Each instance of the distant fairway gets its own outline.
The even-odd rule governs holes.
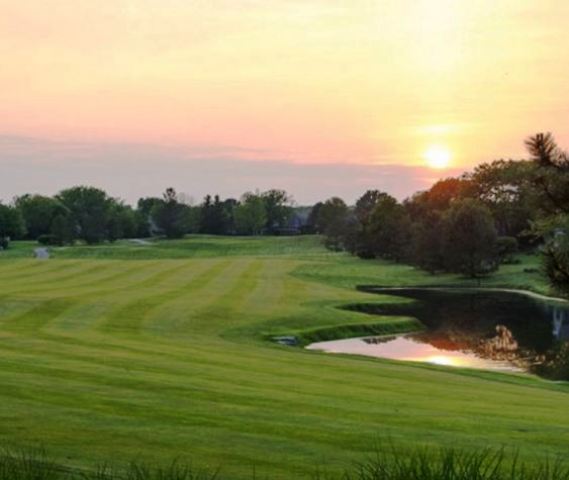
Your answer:
[[[527,458],[566,453],[569,439],[569,387],[533,378],[329,355],[270,344],[265,337],[346,324],[378,323],[395,324],[405,320],[375,317],[341,310],[335,307],[352,301],[381,301],[381,297],[355,292],[356,283],[406,284],[462,281],[450,276],[432,277],[405,266],[363,261],[325,251],[314,237],[249,239],[196,237],[148,246],[124,242],[111,246],[60,249],[49,262],[29,259],[32,244],[18,243],[13,251],[0,254],[0,444],[15,446],[44,445],[59,461],[86,467],[100,461],[142,459],[167,461],[177,456],[187,456],[200,466],[222,467],[222,472],[249,478],[255,468],[258,475],[286,479],[299,472],[310,472],[321,462],[338,471],[373,450],[376,440],[390,436],[394,443],[430,443],[471,447],[511,445]],[[546,290],[536,274],[523,274],[523,264],[504,268],[489,284]]]

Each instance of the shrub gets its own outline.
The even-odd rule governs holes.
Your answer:
[[[550,237],[542,249],[544,271],[551,285],[557,292],[569,297],[569,216],[566,216],[561,224],[552,232]]]
[[[532,274],[540,273],[540,270],[537,268],[533,267],[523,268],[523,273]]]
[[[513,264],[516,260],[514,256],[518,251],[519,246],[518,241],[515,237],[502,236],[497,238],[497,246],[498,256],[501,264]]]
[[[470,277],[476,278],[490,273],[498,268],[498,261],[496,253],[496,247],[497,235],[492,216],[490,212],[485,206],[474,200],[467,199],[454,202],[445,215],[443,226],[445,261],[447,269],[452,272],[461,273]]]
[[[50,246],[62,245],[62,241],[55,235],[51,234],[43,234],[45,235],[40,235],[37,240],[41,245]]]
[[[545,361],[541,364],[537,365],[534,369],[537,374],[555,380],[569,381],[569,343],[563,342],[559,342],[547,355]]]

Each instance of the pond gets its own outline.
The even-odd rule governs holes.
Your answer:
[[[399,360],[425,362],[442,365],[503,371],[527,371],[552,378],[569,379],[569,303],[513,291],[415,288],[388,289],[368,287],[365,291],[372,293],[395,295],[409,300],[401,303],[369,304],[354,305],[346,308],[371,314],[404,316],[417,318],[426,328],[420,332],[398,336],[356,338],[314,343],[306,348],[334,353],[355,354]]]

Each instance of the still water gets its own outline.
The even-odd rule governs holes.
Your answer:
[[[306,348],[328,352],[355,354],[399,360],[425,362],[442,365],[503,371],[527,371],[553,377],[552,371],[569,369],[569,365],[559,365],[560,352],[569,344],[569,303],[529,296],[522,293],[490,290],[392,289],[368,288],[371,293],[395,295],[410,300],[404,303],[370,304],[353,305],[351,309],[378,315],[390,315],[414,317],[421,321],[426,329],[419,333],[386,337],[356,338],[314,343]]]

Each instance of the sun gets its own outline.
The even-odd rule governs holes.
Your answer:
[[[424,154],[424,158],[428,166],[435,169],[442,169],[446,168],[450,165],[451,159],[451,155],[450,151],[446,148],[442,146],[436,145],[437,146],[432,146],[427,149]]]

